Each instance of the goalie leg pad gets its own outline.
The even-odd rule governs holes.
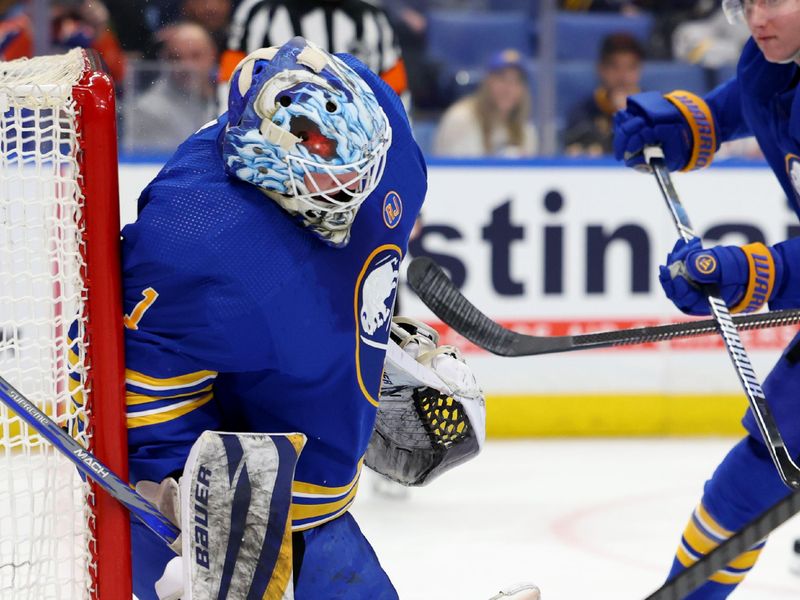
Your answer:
[[[181,519],[184,578],[188,588],[184,600],[215,598],[262,598],[272,600],[289,600],[293,599],[291,521],[290,517],[291,491],[296,463],[305,441],[303,434],[264,434],[228,433],[205,431],[193,447],[181,480]]]

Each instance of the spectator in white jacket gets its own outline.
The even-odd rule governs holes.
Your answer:
[[[486,75],[476,91],[455,103],[445,112],[437,129],[434,141],[434,154],[442,156],[463,157],[530,157],[536,155],[538,143],[536,130],[530,120],[532,100],[525,66],[521,55],[516,50],[505,50],[494,56],[487,65]]]

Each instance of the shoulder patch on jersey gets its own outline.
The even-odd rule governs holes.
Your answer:
[[[354,302],[357,335],[356,342],[356,369],[359,386],[368,401],[376,406],[385,353],[388,341],[392,313],[398,282],[399,268],[403,253],[397,245],[387,244],[376,248],[365,261],[356,282]]]
[[[383,203],[382,215],[385,225],[390,229],[394,229],[401,222],[403,209],[401,197],[396,191],[391,191],[386,194]]]
[[[791,153],[786,156],[785,162],[787,173],[792,183],[796,195],[796,199],[800,202],[800,156]]]

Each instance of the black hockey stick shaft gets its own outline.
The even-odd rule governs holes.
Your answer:
[[[792,489],[800,488],[800,467],[794,462],[787,449],[766,401],[765,395],[756,375],[727,306],[714,289],[706,289],[712,314],[719,325],[719,331],[745,393],[761,433],[776,467],[784,483]],[[654,174],[680,236],[687,242],[697,236],[689,220],[688,215],[675,190],[660,147],[645,147],[645,157]]]
[[[659,588],[656,592],[648,596],[645,600],[682,600],[691,592],[706,582],[708,578],[759,542],[771,532],[800,511],[800,491],[793,491],[785,498],[767,510],[708,554]]]
[[[565,336],[536,336],[523,334],[503,327],[476,308],[458,289],[443,270],[432,259],[425,257],[417,257],[410,263],[407,274],[408,283],[425,305],[429,307],[438,318],[475,345],[496,355],[511,357],[529,356],[667,341],[674,339],[714,334],[718,332],[718,323],[713,318],[679,323]],[[798,324],[800,320],[800,309],[789,309],[752,315],[740,315],[733,318],[739,330],[748,330]]]

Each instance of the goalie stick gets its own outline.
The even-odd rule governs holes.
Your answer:
[[[800,511],[800,491],[793,491],[788,496],[771,507],[708,554],[667,582],[644,600],[682,600],[691,592],[707,581],[715,573],[759,542],[775,529]]]
[[[720,329],[714,318],[680,323],[566,336],[536,336],[523,334],[503,327],[476,308],[459,290],[439,266],[428,257],[417,257],[411,261],[407,273],[407,280],[410,286],[423,302],[441,320],[475,345],[496,355],[511,357],[527,356],[666,341],[679,338],[714,334]],[[748,330],[789,325],[800,323],[800,309],[789,309],[752,315],[742,315],[732,318],[740,330]]]
[[[0,400],[7,405],[53,445],[60,453],[73,462],[80,472],[94,481],[103,489],[122,504],[144,524],[169,545],[177,539],[180,533],[179,529],[162,514],[157,508],[138,493],[92,454],[85,449],[54,421],[17,390],[6,380],[0,376]]]
[[[751,409],[773,461],[784,483],[792,489],[800,488],[800,469],[789,454],[768,405],[762,388],[738,333],[737,329],[726,304],[719,296],[716,289],[707,288],[708,301],[713,316],[719,325],[719,331],[749,402]],[[687,242],[698,236],[692,227],[687,213],[678,196],[665,163],[662,149],[656,145],[644,148],[644,156],[652,170],[679,234],[683,240]]]

